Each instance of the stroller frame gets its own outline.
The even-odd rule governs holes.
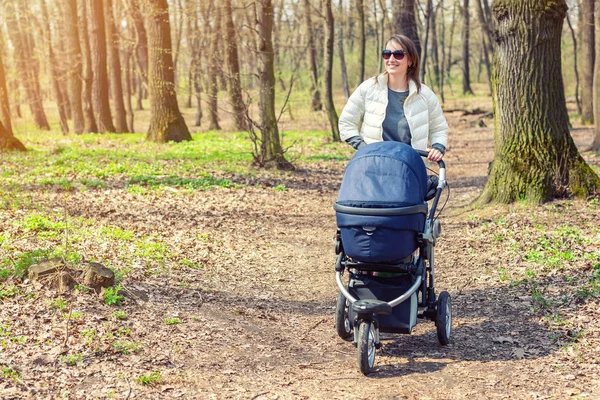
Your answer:
[[[418,256],[409,256],[410,259],[397,264],[357,262],[353,261],[345,254],[339,228],[335,238],[335,249],[337,256],[335,267],[337,285],[340,291],[336,303],[336,332],[345,340],[351,340],[358,350],[358,361],[361,372],[366,375],[373,370],[376,349],[381,348],[380,335],[380,324],[376,315],[391,315],[393,308],[412,298],[414,293],[421,293],[421,299],[417,303],[417,310],[421,309],[422,313],[417,313],[417,318],[435,321],[439,343],[446,346],[450,341],[452,317],[450,294],[444,291],[436,298],[434,282],[435,271],[434,264],[434,249],[437,239],[441,233],[441,226],[439,221],[435,219],[435,214],[441,194],[446,186],[446,171],[444,163],[441,159],[438,163],[439,171],[439,182],[428,214],[426,204],[394,208],[360,208],[344,206],[336,203],[333,208],[338,212],[349,214],[387,216],[407,215],[422,213],[426,215],[424,230],[418,234]],[[389,301],[355,298],[342,281],[342,275],[346,270],[350,273],[349,282],[358,270],[362,273],[383,272],[406,273],[414,283],[403,293]],[[426,157],[428,152],[416,150],[419,155]],[[413,326],[409,326],[408,331],[399,333],[409,333]],[[354,315],[351,321],[349,315]]]

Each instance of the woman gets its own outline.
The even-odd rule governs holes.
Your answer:
[[[385,72],[362,83],[350,97],[340,116],[339,127],[341,138],[357,149],[366,144],[385,140],[403,142],[416,149],[429,151],[428,159],[432,161],[440,161],[445,153],[449,128],[436,95],[425,85],[419,82],[419,57],[414,44],[408,37],[401,35],[394,35],[387,42],[386,49],[381,52],[385,62]],[[359,132],[359,124],[362,118],[362,125]],[[430,142],[431,148],[427,147]]]

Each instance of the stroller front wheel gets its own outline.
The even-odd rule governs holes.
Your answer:
[[[335,325],[338,336],[344,340],[349,341],[353,337],[352,332],[352,327],[348,312],[349,306],[349,302],[345,297],[342,292],[339,292],[336,301]]]
[[[371,371],[374,365],[376,349],[375,340],[375,335],[373,325],[371,321],[362,321],[359,326],[358,335],[358,361],[360,370],[364,375],[368,375]]]
[[[437,303],[436,318],[435,324],[436,324],[438,340],[441,345],[445,345],[449,344],[451,335],[452,325],[452,315],[451,298],[449,292],[444,291],[439,294]]]

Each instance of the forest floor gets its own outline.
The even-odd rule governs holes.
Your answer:
[[[181,193],[176,189],[163,191],[160,196],[139,196],[116,184],[99,190],[71,191],[66,205],[61,191],[32,191],[33,206],[41,210],[65,210],[70,216],[93,219],[102,225],[159,237],[176,259],[131,267],[121,283],[126,296],[121,307],[107,305],[98,295],[80,290],[59,296],[25,281],[0,281],[0,399],[7,399],[349,399],[600,399],[600,206],[597,199],[580,200],[564,199],[537,206],[520,203],[470,210],[467,206],[482,190],[494,152],[492,119],[475,116],[456,111],[446,113],[453,131],[446,158],[450,195],[442,214],[442,235],[436,247],[437,291],[448,290],[452,296],[454,317],[452,342],[447,346],[438,345],[434,323],[420,320],[411,335],[385,335],[372,374],[365,378],[358,369],[355,347],[337,337],[334,327],[335,295],[333,236],[336,230],[333,206],[347,160],[325,159],[315,163],[297,163],[297,171],[284,175],[266,172],[240,187]],[[88,259],[101,252],[118,265],[120,249],[108,240],[88,247]],[[0,209],[0,225],[6,235],[17,228],[10,223],[19,217],[20,210]],[[593,129],[577,128],[571,133],[580,149],[592,141]],[[582,154],[599,171],[600,157],[589,152]],[[22,241],[21,250],[36,247]],[[181,267],[184,259],[191,267]]]

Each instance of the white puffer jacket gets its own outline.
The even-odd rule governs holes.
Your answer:
[[[387,74],[381,74],[377,78],[373,77],[362,83],[351,95],[339,118],[339,128],[342,141],[360,135],[367,144],[384,140],[382,125],[385,117],[388,99]],[[425,85],[421,83],[421,90],[417,93],[416,83],[412,79],[409,83],[409,94],[404,103],[404,112],[412,135],[411,144],[414,149],[425,150],[429,141],[431,145],[438,143],[446,148],[449,126],[443,114],[439,101],[433,91]],[[359,132],[358,126],[362,118],[363,122]]]

